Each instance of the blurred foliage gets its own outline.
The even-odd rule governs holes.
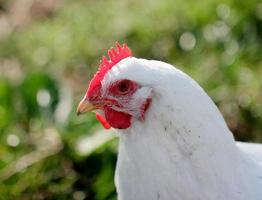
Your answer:
[[[97,138],[93,135],[101,128],[92,114],[78,118],[74,115],[76,105],[86,90],[87,82],[97,68],[97,64],[102,54],[117,41],[126,42],[138,57],[161,60],[174,64],[189,74],[201,84],[219,107],[237,140],[262,142],[262,60],[262,3],[257,0],[242,1],[230,0],[221,0],[185,1],[179,0],[145,1],[131,0],[126,1],[78,0],[49,0],[45,1],[23,0],[14,0],[10,1],[0,0],[0,7],[0,158],[0,200],[15,199],[73,199],[77,200],[90,199],[116,199],[113,178],[116,156],[117,141],[103,142],[92,149],[86,150],[86,145]]]

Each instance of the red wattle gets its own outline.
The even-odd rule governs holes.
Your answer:
[[[131,115],[121,112],[116,111],[105,105],[104,110],[106,120],[113,128],[120,129],[126,129],[130,127],[131,123]]]
[[[102,124],[105,129],[110,129],[111,127],[111,126],[106,120],[103,116],[97,113],[96,112],[96,117],[98,121]]]

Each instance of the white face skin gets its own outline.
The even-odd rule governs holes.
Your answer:
[[[130,114],[133,117],[137,119],[141,119],[142,118],[140,110],[142,105],[143,105],[146,100],[146,99],[151,98],[152,88],[148,86],[143,86],[137,89],[135,93],[130,97],[131,96],[122,96],[124,97],[115,96],[112,94],[108,92],[108,86],[112,83],[108,83],[106,82],[107,85],[102,85],[103,90],[102,95],[102,96],[107,98],[113,100],[117,101],[120,106],[121,104],[121,107],[113,105],[110,107],[114,110],[121,112]]]

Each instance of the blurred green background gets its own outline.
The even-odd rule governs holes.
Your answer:
[[[165,0],[161,1],[137,0],[118,1],[110,0],[0,0],[0,199],[38,200],[47,199],[94,200],[116,199],[113,177],[116,160],[117,142],[112,133],[104,133],[100,124],[97,123],[93,114],[89,114],[77,118],[75,114],[76,106],[84,94],[89,81],[96,69],[101,56],[117,41],[127,43],[137,57],[160,60],[176,65],[197,80],[205,89],[219,107],[236,139],[244,141],[262,142],[262,9],[262,1],[250,0],[246,1],[228,0]]]

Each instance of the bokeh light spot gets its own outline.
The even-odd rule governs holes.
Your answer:
[[[83,191],[75,191],[73,194],[73,196],[74,200],[84,200],[86,195],[85,194]]]
[[[15,147],[19,145],[20,141],[20,139],[18,138],[19,137],[13,134],[9,134],[7,138],[7,144],[10,146]]]
[[[44,89],[42,89],[38,91],[37,96],[37,101],[40,106],[45,107],[49,106],[51,99],[51,97],[49,91]]]
[[[186,32],[184,33],[183,33],[179,39],[179,43],[181,48],[186,51],[190,51],[191,50],[195,47],[196,43],[196,39],[194,35],[190,32]]]
[[[219,4],[216,9],[217,14],[221,19],[225,19],[229,17],[230,15],[230,9],[228,5],[224,4]]]

